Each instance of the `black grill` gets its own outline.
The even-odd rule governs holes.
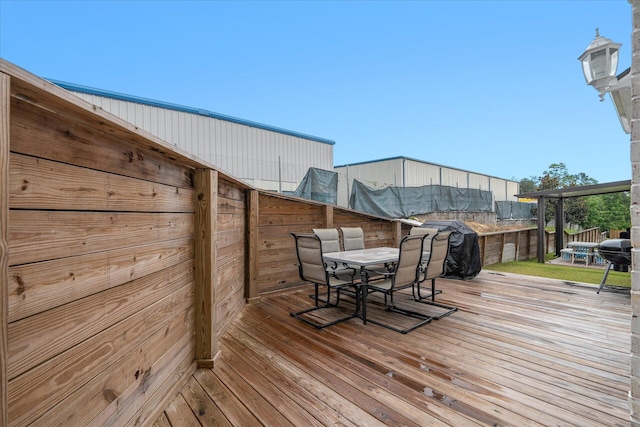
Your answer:
[[[610,239],[602,242],[598,245],[598,253],[607,261],[613,264],[615,269],[618,270],[615,266],[622,266],[626,267],[631,265],[631,243],[630,239]],[[627,269],[619,269],[625,271]]]

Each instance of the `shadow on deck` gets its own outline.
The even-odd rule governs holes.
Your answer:
[[[630,294],[604,291],[598,296],[594,287],[541,278],[483,271],[472,281],[439,279],[440,301],[460,306],[459,311],[404,335],[355,319],[319,331],[289,316],[289,312],[311,304],[308,288],[263,297],[261,303],[246,307],[219,344],[223,354],[214,370],[198,370],[154,425],[159,426],[314,426],[342,425],[351,426],[400,425],[417,426],[530,425],[627,426],[629,418],[627,400],[629,388]]]

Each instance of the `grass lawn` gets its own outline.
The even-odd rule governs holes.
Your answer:
[[[536,259],[525,261],[517,261],[495,264],[483,267],[483,269],[487,270],[512,273],[551,278],[575,282],[579,282],[599,285],[602,280],[605,270],[580,267],[546,264],[538,263]],[[617,272],[612,269],[609,273],[606,282],[607,285],[627,287],[631,287],[631,273]]]

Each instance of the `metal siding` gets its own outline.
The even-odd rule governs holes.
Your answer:
[[[332,145],[274,131],[195,114],[77,92],[72,93],[185,151],[220,168],[221,170],[260,188],[278,190],[279,164],[282,169],[282,190],[295,189],[310,167],[333,171],[333,149]]]
[[[407,159],[405,163],[406,169],[406,181],[405,186],[410,187],[417,187],[427,185],[440,185],[440,171],[441,167],[437,165],[429,164]]]
[[[425,185],[442,185],[460,188],[470,188],[493,192],[493,200],[507,200],[514,201],[518,199],[512,195],[518,192],[519,184],[516,182],[435,164],[409,159],[398,158],[383,161],[344,166],[336,168],[339,177],[338,186],[338,205],[347,207],[351,189],[351,182],[355,179],[371,187],[378,188],[393,184],[394,173],[397,177],[398,185],[401,185],[402,169],[402,161],[405,160],[405,187],[417,187]]]
[[[402,186],[402,159],[391,159],[383,161],[339,167],[334,170],[338,173],[338,206],[347,207],[353,180],[357,180],[370,187],[380,189],[389,186],[393,186],[396,181],[398,186]]]
[[[511,201],[518,201],[518,199],[515,195],[519,193],[520,191],[518,182],[510,181],[506,181],[507,188],[506,199],[506,200]]]
[[[468,177],[469,179],[469,188],[478,189],[486,191],[490,191],[490,181],[493,181],[489,176],[472,173],[469,173]]]
[[[507,200],[505,184],[505,180],[496,178],[491,178],[491,190],[493,194],[495,201],[505,201]]]
[[[442,167],[442,181],[441,185],[462,188],[467,188],[467,183],[468,181],[466,172],[459,170],[447,168]]]
[[[378,189],[384,188],[390,186],[402,186],[402,159],[392,159],[383,161],[366,164],[351,166],[350,171],[356,172],[357,175],[353,175],[354,178],[368,186]]]

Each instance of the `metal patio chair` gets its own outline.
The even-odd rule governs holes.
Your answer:
[[[437,228],[412,227],[409,232],[409,235],[426,235],[423,245],[423,255],[421,261],[421,266],[424,271],[429,260],[432,237],[439,233]],[[436,291],[439,293],[442,291]]]
[[[363,301],[367,298],[369,293],[376,292],[380,292],[384,294],[384,305],[387,310],[421,320],[409,328],[401,329],[376,320],[367,319],[367,321],[387,328],[405,334],[430,322],[432,317],[413,311],[400,308],[395,305],[394,300],[394,292],[416,286],[420,278],[420,267],[423,248],[423,242],[426,236],[422,235],[415,235],[413,236],[405,236],[400,243],[399,252],[399,258],[392,271],[385,274],[385,277],[381,280],[366,284],[363,288]]]
[[[338,230],[334,228],[324,229],[319,229],[312,229],[313,233],[320,239],[323,253],[339,252],[341,251],[340,240]],[[329,272],[335,275],[340,275],[346,270],[350,270],[354,275],[357,271],[350,267],[336,263],[331,263],[326,265]]]
[[[420,276],[419,280],[415,285],[413,289],[413,296],[416,301],[446,309],[445,312],[433,317],[433,319],[439,319],[452,313],[459,309],[456,307],[435,302],[435,295],[442,293],[442,291],[435,288],[436,279],[443,276],[445,272],[445,267],[449,250],[449,246],[451,231],[447,232],[440,232],[433,236],[431,240],[430,254],[428,262],[421,267]],[[431,280],[431,294],[422,296],[420,284],[427,280]]]
[[[294,317],[319,329],[359,316],[359,301],[357,287],[354,283],[354,269],[348,269],[338,272],[331,272],[323,261],[323,251],[321,241],[316,235],[291,233],[295,239],[296,247],[296,253],[298,261],[299,275],[302,280],[313,283],[315,287],[314,299],[316,303],[313,307],[289,314]],[[314,322],[302,315],[325,308],[337,307],[340,301],[340,292],[350,288],[351,293],[356,294],[356,306],[353,314],[329,322],[321,323]],[[319,286],[327,286],[326,300],[319,300]],[[336,294],[335,304],[331,302],[331,295],[333,289]],[[325,304],[320,305],[321,301]]]
[[[364,232],[361,227],[341,227],[340,230],[342,234],[342,238],[344,250],[347,251],[365,249]],[[382,275],[391,271],[393,265],[387,265],[382,264],[378,265],[373,265],[365,268],[365,273],[367,274],[368,280],[374,280],[381,277]]]

